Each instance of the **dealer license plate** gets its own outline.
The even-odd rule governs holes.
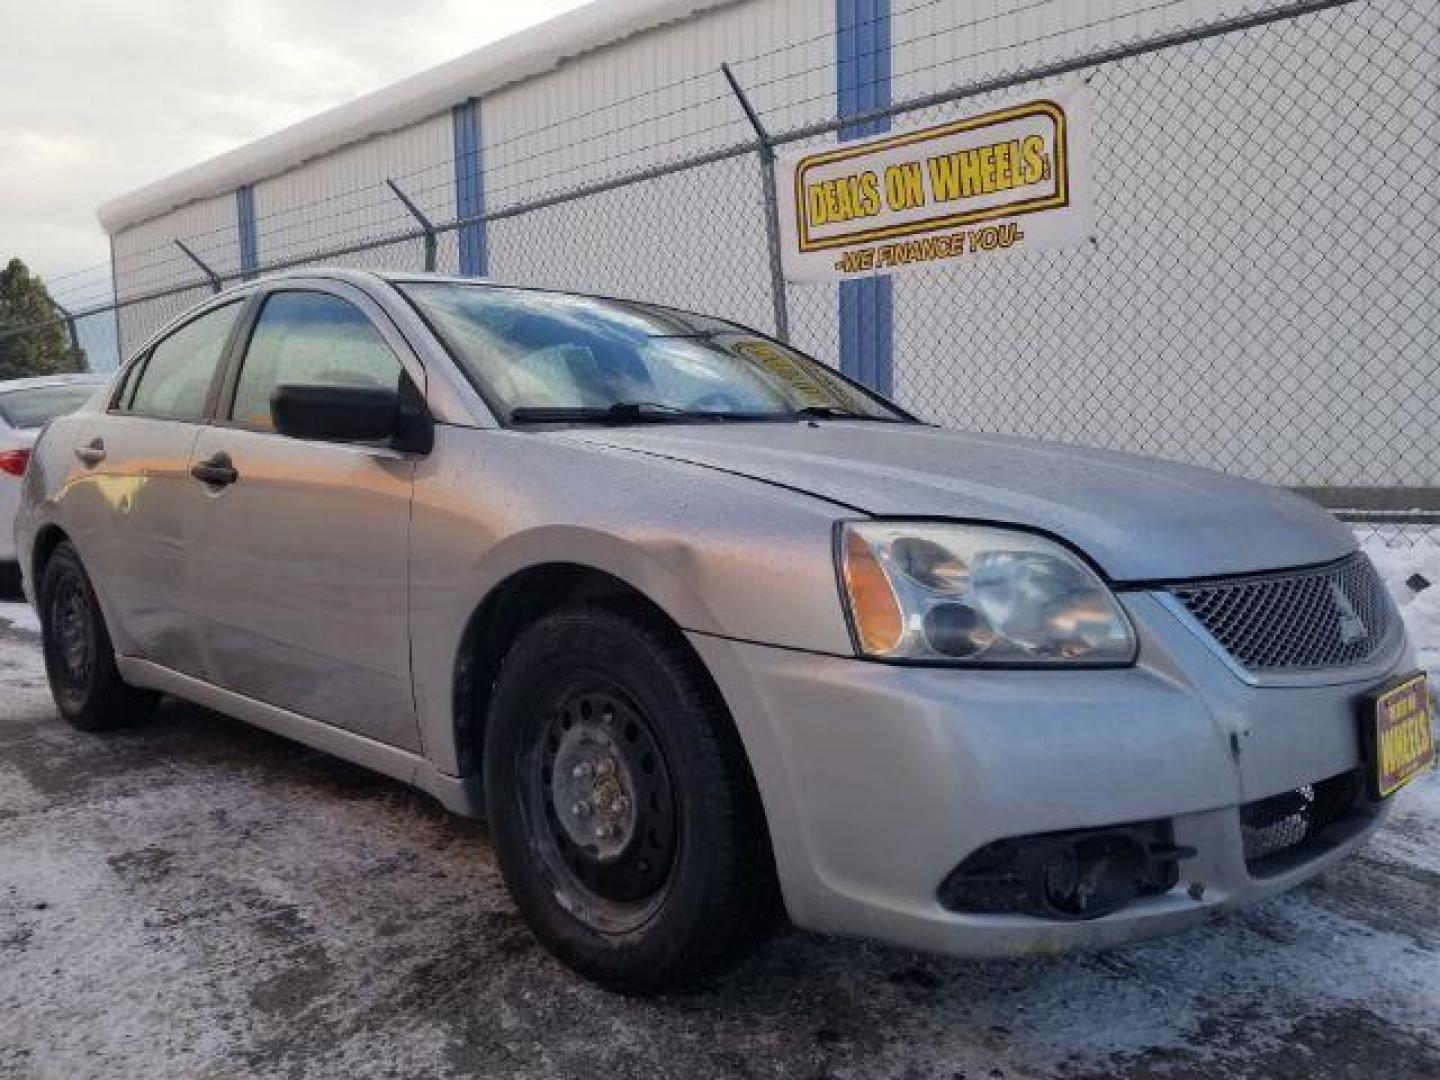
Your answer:
[[[1425,673],[1415,673],[1368,697],[1362,713],[1366,746],[1370,762],[1370,785],[1375,797],[1387,797],[1435,765],[1436,753],[1427,680]]]

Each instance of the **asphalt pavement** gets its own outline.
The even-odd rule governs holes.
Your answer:
[[[1361,855],[1298,891],[1177,937],[1086,957],[979,964],[789,931],[729,975],[693,992],[640,1002],[611,995],[571,976],[534,943],[504,891],[483,826],[451,817],[427,798],[381,777],[201,709],[170,701],[148,725],[103,737],[76,733],[54,715],[33,634],[0,617],[0,1077],[291,1077],[920,1078],[980,1080],[1038,1077],[1440,1077],[1440,780],[1433,775],[1405,792],[1394,819]]]

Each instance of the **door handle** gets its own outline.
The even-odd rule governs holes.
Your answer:
[[[106,456],[103,439],[96,437],[89,444],[75,448],[74,453],[78,460],[88,467],[94,467],[103,461]]]
[[[234,467],[229,455],[222,451],[215,454],[205,462],[198,463],[192,467],[191,474],[194,478],[214,487],[223,487],[237,482],[240,474]]]

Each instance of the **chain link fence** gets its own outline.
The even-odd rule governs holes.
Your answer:
[[[893,278],[894,395],[907,407],[941,424],[1158,455],[1305,490],[1336,510],[1352,511],[1373,543],[1440,545],[1440,7],[1431,0],[1311,0],[1270,5],[1191,27],[1153,20],[1184,9],[1177,0],[1136,8],[1133,23],[1082,24],[1000,45],[986,40],[983,16],[937,27],[934,0],[897,9],[892,65],[896,101],[868,119],[912,128],[942,121],[1080,74],[1095,95],[1090,155],[1094,206],[1092,242],[1073,249],[1021,253]],[[734,116],[623,154],[598,154],[570,190],[501,183],[485,216],[458,221],[443,169],[307,204],[266,234],[259,271],[320,264],[388,270],[458,270],[460,231],[483,224],[489,274],[497,280],[671,303],[773,330],[781,311],[796,345],[832,363],[839,353],[838,285],[783,283],[774,272],[766,229],[766,149],[832,144],[847,121],[815,86],[834,85],[833,73],[802,65],[781,46],[765,57],[735,58],[732,70],[769,134],[762,144],[721,75],[688,77],[669,116],[729,97]],[[133,346],[213,288],[241,278],[234,236],[214,227],[134,256],[153,264],[146,292],[70,310],[78,342],[98,355]],[[946,34],[963,34],[969,48],[935,45]]]

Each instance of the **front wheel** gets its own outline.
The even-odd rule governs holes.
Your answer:
[[[550,614],[524,631],[506,656],[496,684],[484,745],[487,807],[500,867],[522,914],[543,945],[568,966],[613,989],[642,994],[693,981],[732,963],[763,939],[779,912],[778,890],[757,792],[732,723],[703,669],[671,631],[642,614],[587,607]]]
[[[60,714],[75,727],[87,731],[107,730],[142,719],[152,711],[159,695],[124,684],[117,668],[113,648],[96,595],[77,552],[67,540],[56,547],[45,566],[38,591],[44,660],[52,695]]]

